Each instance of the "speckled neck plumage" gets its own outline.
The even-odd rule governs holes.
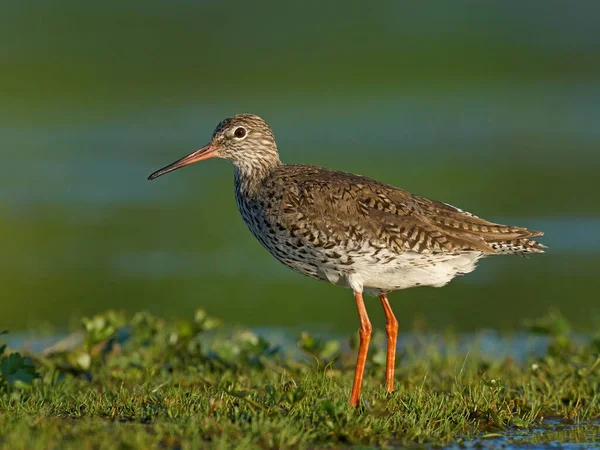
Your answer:
[[[270,175],[273,170],[282,165],[280,158],[274,158],[270,156],[261,158],[261,157],[248,161],[243,161],[234,165],[234,180],[236,192],[250,198],[256,197],[259,192],[261,183]]]

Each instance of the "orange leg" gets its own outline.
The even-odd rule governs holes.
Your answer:
[[[356,407],[359,405],[359,401],[364,370],[372,331],[372,327],[364,304],[362,293],[356,293],[354,294],[359,314],[360,322],[360,331],[359,329],[360,342],[358,356],[356,365],[353,385],[350,400],[349,402],[351,406]]]
[[[394,315],[388,300],[385,294],[381,294],[379,297],[383,306],[386,318],[387,349],[386,366],[386,386],[388,392],[393,392],[394,378],[395,358],[397,345],[398,327],[398,322]]]

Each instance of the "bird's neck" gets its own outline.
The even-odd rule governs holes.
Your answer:
[[[263,180],[269,176],[273,170],[282,164],[279,158],[260,159],[249,162],[245,162],[241,161],[234,164],[235,172],[234,176],[236,192],[247,197],[252,197],[256,195]]]

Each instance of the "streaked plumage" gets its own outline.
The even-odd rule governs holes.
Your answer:
[[[214,131],[211,142],[205,147],[151,175],[151,179],[178,168],[209,157],[218,157],[230,160],[235,166],[235,191],[237,204],[243,219],[252,233],[269,252],[288,267],[310,277],[349,287],[354,291],[361,319],[361,350],[350,404],[357,405],[370,331],[370,324],[363,305],[362,292],[366,290],[379,295],[388,319],[388,347],[387,382],[389,391],[393,385],[393,369],[397,330],[397,322],[387,302],[386,292],[418,286],[443,286],[457,275],[471,272],[480,258],[496,254],[522,254],[543,252],[544,246],[532,239],[544,233],[520,227],[495,224],[447,204],[427,199],[366,177],[305,165],[286,165],[281,163],[272,131],[262,119],[255,115],[244,114],[223,120]]]
[[[279,260],[289,267],[311,277],[345,285],[359,291],[363,288],[378,293],[422,285],[443,286],[455,275],[472,271],[477,259],[492,254],[541,252],[542,245],[530,239],[542,233],[521,228],[494,224],[446,204],[415,196],[407,192],[365,177],[311,166],[281,164],[273,168],[252,192],[245,191],[240,177],[236,177],[236,199],[243,218],[255,237]]]

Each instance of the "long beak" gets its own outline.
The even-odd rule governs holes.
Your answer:
[[[213,157],[218,148],[210,143],[202,148],[176,161],[153,173],[148,177],[148,180],[152,180],[158,177],[167,173],[202,160],[207,159]]]

